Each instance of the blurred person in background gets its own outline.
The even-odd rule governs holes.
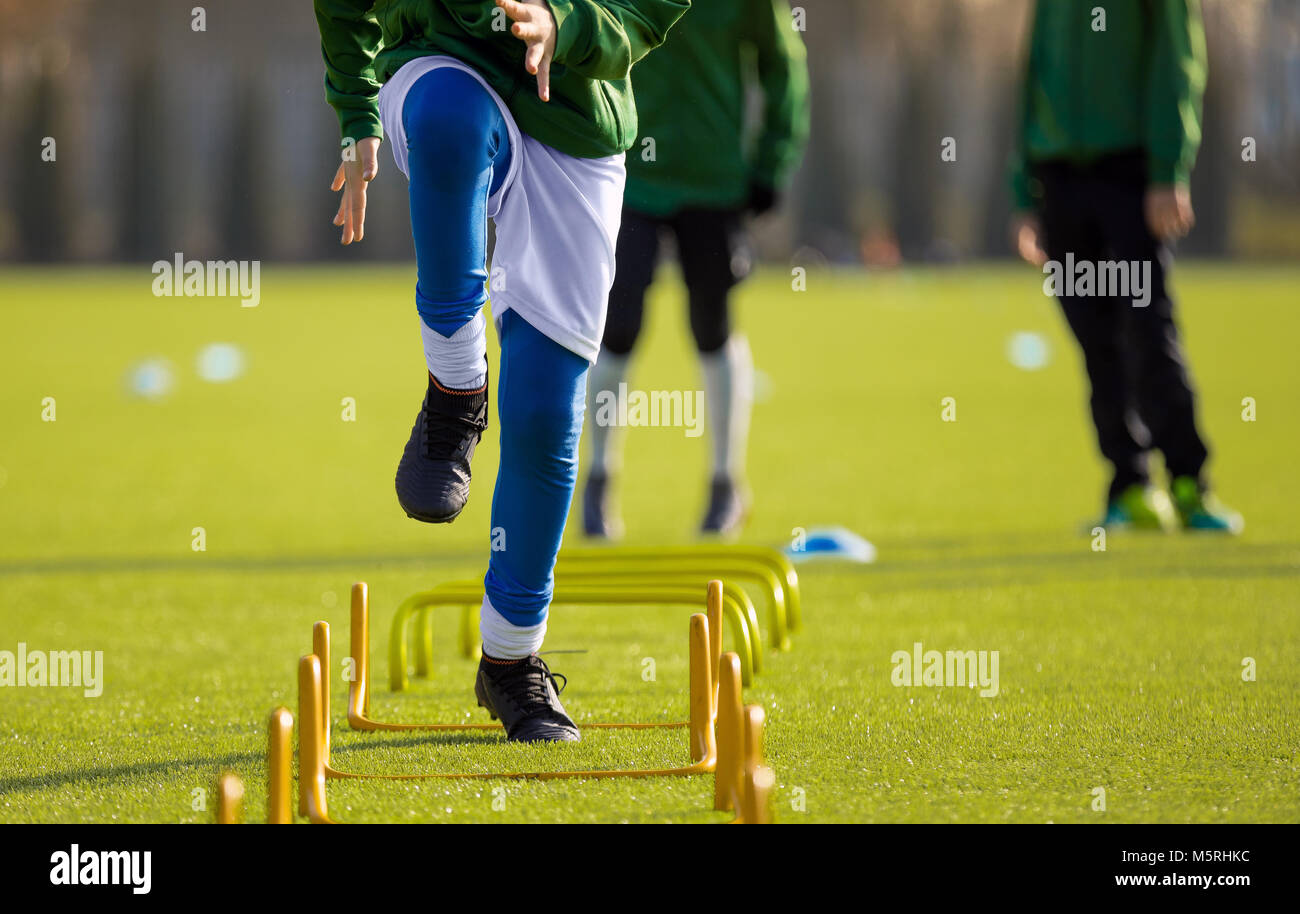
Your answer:
[[[699,528],[706,534],[730,535],[738,532],[748,512],[749,495],[744,482],[744,462],[752,402],[753,368],[748,343],[732,326],[730,292],[752,269],[743,222],[771,210],[801,157],[809,129],[807,56],[786,0],[709,0],[693,5],[660,47],[637,64],[634,72],[640,137],[626,159],[628,176],[616,255],[617,269],[610,297],[602,347],[587,388],[592,450],[584,489],[583,522],[586,536],[616,539],[622,526],[609,504],[609,483],[620,464],[611,424],[602,423],[595,403],[603,390],[615,396],[627,377],[630,358],[641,329],[645,296],[654,276],[662,235],[672,232],[688,296],[689,320],[703,375],[711,443],[711,467],[707,510]],[[752,144],[747,143],[746,98],[755,89],[762,98],[762,118]]]
[[[1040,0],[1035,9],[1011,181],[1018,215],[1013,218],[1012,238],[1021,256],[1048,272],[1066,270],[1057,299],[1081,348],[1091,387],[1091,410],[1102,455],[1113,467],[1102,525],[1107,528],[1184,529],[1238,533],[1242,519],[1211,496],[1205,469],[1209,451],[1196,423],[1196,399],[1179,336],[1174,303],[1167,285],[1173,244],[1195,225],[1189,182],[1201,138],[1202,98],[1207,76],[1206,42],[1199,0],[1135,0],[1101,5],[1094,0]],[[1129,264],[1129,295],[1070,282],[1075,266],[1087,264],[1097,278],[1105,262]],[[1153,484],[1147,463],[1150,449],[1161,451],[1170,481],[1169,491]]]

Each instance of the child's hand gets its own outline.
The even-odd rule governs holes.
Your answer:
[[[556,46],[556,25],[553,15],[544,0],[495,0],[496,6],[502,8],[514,23],[511,28],[512,34],[526,43],[525,70],[537,77],[538,95],[544,101],[549,101],[549,69]]]
[[[1032,212],[1018,212],[1012,216],[1010,231],[1012,245],[1022,259],[1034,266],[1041,267],[1046,263],[1047,256],[1042,246],[1042,230],[1039,218]]]
[[[1187,235],[1195,224],[1195,218],[1189,189],[1183,185],[1155,185],[1148,188],[1144,203],[1144,209],[1148,228],[1155,237],[1161,241],[1176,240]]]
[[[331,191],[343,191],[339,209],[333,221],[334,225],[342,227],[341,243],[346,245],[363,239],[367,183],[377,176],[377,153],[380,143],[378,137],[368,137],[357,142],[353,148],[355,155],[341,163],[331,185]]]

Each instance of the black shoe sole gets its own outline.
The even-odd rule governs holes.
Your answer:
[[[457,519],[463,511],[463,507],[448,516],[436,517],[414,513],[404,508],[403,510],[407,517],[421,522],[433,524],[439,524],[450,523]]]

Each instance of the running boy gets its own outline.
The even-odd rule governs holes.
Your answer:
[[[1035,264],[1097,264],[1111,261],[1138,266],[1137,276],[1149,271],[1148,287],[1127,297],[1061,294],[1060,306],[1082,349],[1091,388],[1091,409],[1101,451],[1113,468],[1102,526],[1238,532],[1242,519],[1210,495],[1204,470],[1209,451],[1196,426],[1195,404],[1166,278],[1173,257],[1168,244],[1187,234],[1194,221],[1188,182],[1201,139],[1200,118],[1207,70],[1205,37],[1198,0],[1132,0],[1100,6],[1093,0],[1049,0],[1037,3],[1022,102],[1022,120],[1012,184],[1018,211],[1012,230],[1021,255]],[[1146,460],[1152,447],[1162,451],[1173,495],[1152,484]]]
[[[729,535],[738,531],[748,507],[743,474],[752,398],[752,362],[745,338],[731,329],[730,290],[750,272],[750,256],[744,236],[743,217],[768,212],[800,159],[809,130],[808,81],[804,48],[786,0],[711,0],[693,7],[658,50],[637,65],[635,75],[641,140],[629,155],[627,189],[617,249],[619,267],[610,296],[603,345],[587,391],[591,410],[601,390],[616,392],[627,377],[630,356],[640,331],[645,296],[653,278],[662,232],[673,232],[689,301],[689,319],[703,375],[712,448],[708,506],[701,524],[702,533]],[[591,423],[591,457],[583,497],[584,533],[597,538],[616,538],[621,525],[608,504],[608,483],[618,464],[609,428]],[[763,98],[762,119],[752,146],[746,143],[746,93],[756,85]]]
[[[488,372],[485,331],[487,218],[496,224],[492,298],[502,353],[497,396],[501,455],[490,519],[508,547],[491,549],[481,615],[483,654],[474,687],[478,702],[502,722],[511,741],[576,741],[580,734],[558,699],[554,678],[537,652],[544,639],[555,562],[575,485],[587,370],[600,348],[624,183],[624,153],[637,133],[629,75],[630,66],[662,41],[670,26],[689,8],[689,0],[335,0],[314,0],[326,69],[326,97],[339,116],[344,156],[331,188],[343,194],[336,218],[345,245],[363,239],[367,183],[377,176],[380,138],[388,137],[397,168],[407,176],[417,264],[415,296],[428,372],[426,395],[395,475],[399,503],[410,517],[433,524],[453,521],[467,502],[472,454],[487,424]]]

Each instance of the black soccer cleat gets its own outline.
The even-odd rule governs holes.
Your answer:
[[[475,692],[479,706],[487,709],[493,720],[500,719],[505,728],[508,740],[524,742],[575,742],[581,740],[578,729],[561,704],[555,684],[556,677],[538,655],[532,654],[518,661],[496,661],[485,655],[481,658],[475,685]]]
[[[583,528],[585,536],[596,539],[616,540],[622,537],[622,525],[618,517],[611,509],[609,499],[609,476],[592,470],[588,475],[583,494]]]
[[[409,517],[429,523],[447,523],[455,519],[463,509],[468,497],[471,474],[470,462],[476,446],[488,424],[488,384],[474,391],[457,391],[442,387],[430,372],[426,396],[398,466],[395,483],[399,503]]]
[[[711,482],[709,504],[700,528],[702,534],[729,537],[738,534],[748,515],[747,494],[729,476],[722,475],[713,477]]]

